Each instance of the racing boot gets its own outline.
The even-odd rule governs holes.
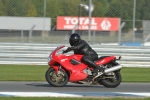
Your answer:
[[[95,76],[99,74],[102,74],[104,71],[103,67],[100,67],[95,64],[92,60],[86,59],[85,59],[87,64],[93,68],[94,69],[93,72],[94,77]]]

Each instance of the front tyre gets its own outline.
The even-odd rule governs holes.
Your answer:
[[[45,77],[48,83],[53,86],[57,87],[61,87],[66,85],[69,79],[68,74],[65,72],[61,70],[60,70],[57,75],[56,71],[52,68],[50,68],[46,71],[45,76]]]
[[[110,88],[114,88],[120,85],[120,84],[122,80],[122,79],[121,75],[119,71],[115,71],[117,72],[114,72],[114,77],[112,78],[107,78],[99,81],[99,83],[100,83],[104,86]]]

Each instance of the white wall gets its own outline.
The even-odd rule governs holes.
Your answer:
[[[50,29],[51,25],[51,18],[34,17],[33,17],[0,17],[0,29],[4,29],[17,30],[30,30],[35,24],[35,28],[32,30],[43,30],[50,31],[51,27]]]

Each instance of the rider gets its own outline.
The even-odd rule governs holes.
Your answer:
[[[74,50],[74,54],[80,54],[84,55],[81,60],[82,62],[90,66],[94,69],[93,73],[96,74],[98,74],[98,72],[103,72],[103,68],[101,67],[99,67],[93,62],[98,59],[98,54],[89,46],[87,42],[81,39],[79,34],[77,33],[73,33],[75,34],[71,34],[69,40],[69,44],[70,42],[71,47],[69,47],[62,53],[66,53],[72,50]]]

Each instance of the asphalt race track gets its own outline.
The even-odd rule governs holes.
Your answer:
[[[150,97],[150,83],[122,83],[116,88],[107,88],[101,85],[95,85],[83,84],[85,85],[79,84],[69,83],[64,87],[54,87],[50,86],[47,82],[14,82],[9,81],[5,82],[0,82],[0,96],[30,96],[47,97],[94,97],[92,96],[97,97]]]

